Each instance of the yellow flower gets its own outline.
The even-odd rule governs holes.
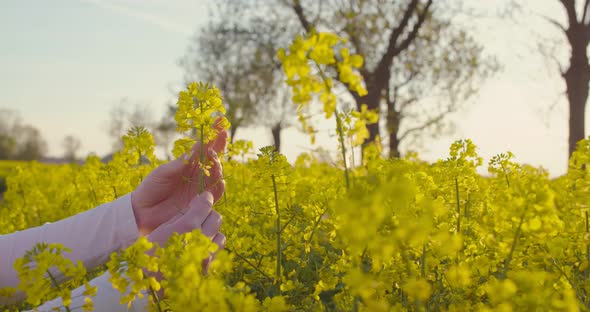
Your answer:
[[[430,297],[432,291],[432,287],[429,282],[422,278],[418,278],[414,279],[411,279],[406,282],[403,288],[408,297],[414,300],[425,301]]]
[[[451,286],[458,288],[469,286],[471,283],[471,275],[468,268],[464,266],[451,266],[447,271],[445,275],[448,282]]]

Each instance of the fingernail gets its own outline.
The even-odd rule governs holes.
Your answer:
[[[203,196],[203,198],[211,204],[213,204],[214,198],[211,192],[207,191],[203,191],[205,192],[201,193],[201,196]]]
[[[186,160],[190,160],[192,157],[194,152],[192,148],[188,154],[185,154],[185,158]]]

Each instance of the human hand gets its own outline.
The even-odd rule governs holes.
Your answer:
[[[142,182],[131,195],[131,201],[138,229],[141,235],[148,235],[159,226],[186,210],[194,196],[199,193],[200,166],[199,168],[200,145],[198,141],[192,148],[190,154],[182,156],[153,170]],[[225,149],[227,137],[227,132],[216,123],[218,134],[216,138],[204,146],[205,155],[212,163],[209,176],[205,176],[204,183],[204,189],[212,194],[214,202],[218,201],[225,189],[225,183],[222,176],[222,168],[217,154]]]
[[[157,243],[161,246],[164,246],[169,237],[174,233],[183,234],[199,228],[203,234],[219,246],[219,250],[225,246],[225,236],[219,232],[222,221],[222,216],[216,211],[212,209],[214,198],[211,192],[205,191],[192,199],[188,205],[188,211],[183,214],[178,214],[151,232],[148,236],[148,240],[152,242]]]
[[[214,198],[210,192],[206,191],[193,198],[190,202],[188,211],[184,214],[178,214],[165,223],[159,226],[148,235],[148,240],[164,247],[169,237],[175,233],[181,234],[193,231],[195,229],[200,229],[203,234],[217,244],[219,250],[224,247],[226,240],[225,236],[219,232],[222,221],[222,216],[217,212],[212,209]],[[202,261],[203,272],[207,272],[214,255],[212,254]],[[161,272],[153,272],[144,270],[145,274],[155,277],[158,281],[162,280],[163,276]],[[164,289],[160,288],[157,292],[158,297],[162,298],[164,294]]]

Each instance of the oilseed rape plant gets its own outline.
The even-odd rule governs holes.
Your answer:
[[[337,106],[337,97],[334,91],[334,79],[329,77],[329,73],[335,70],[339,81],[347,85],[349,89],[361,97],[367,94],[367,90],[363,87],[361,76],[353,70],[361,67],[364,59],[358,54],[351,55],[347,48],[343,47],[338,48],[345,40],[331,33],[313,31],[305,37],[297,36],[291,44],[288,52],[281,48],[277,54],[287,78],[286,82],[292,89],[293,95],[292,100],[297,106],[298,118],[304,129],[311,137],[311,141],[315,143],[315,129],[308,123],[310,106],[314,95],[318,95],[320,100],[323,104],[323,111],[327,120],[334,115],[344,169],[346,185],[350,188],[350,180],[347,159],[347,150],[345,138],[345,134],[351,139],[354,145],[360,145],[369,135],[366,125],[378,122],[378,113],[367,110],[367,106],[363,104],[360,113],[355,111],[340,113]]]
[[[322,103],[326,119],[330,118],[336,113],[337,122],[341,122],[337,106],[337,97],[334,91],[334,78],[345,84],[351,90],[362,97],[367,94],[367,90],[363,87],[361,75],[354,71],[363,65],[363,57],[357,54],[351,55],[347,48],[339,46],[346,41],[334,34],[330,33],[312,31],[309,35],[296,37],[289,47],[288,51],[281,49],[277,53],[287,79],[286,83],[292,88],[293,94],[292,100],[298,107],[298,116],[303,127],[311,136],[313,143],[315,129],[307,123],[310,103],[316,94]],[[349,132],[350,136],[357,135],[358,144],[366,137],[361,128],[366,123],[375,123],[377,115],[375,112],[368,112],[365,107],[362,114],[350,114],[349,119],[354,118],[359,124],[351,128],[358,130]],[[330,73],[336,71],[336,77],[330,77]]]
[[[204,191],[204,186],[205,176],[209,176],[209,172],[210,164],[205,162],[205,150],[204,146],[217,136],[219,129],[228,129],[230,125],[229,121],[224,117],[225,111],[219,89],[206,83],[198,82],[193,82],[188,85],[187,89],[180,92],[178,98],[175,120],[177,124],[177,131],[183,135],[187,132],[198,133],[200,147],[199,167],[201,171],[199,175],[199,179],[198,183],[200,192]],[[175,141],[174,148],[172,152],[175,157],[180,157],[182,154],[191,153],[192,146],[196,143],[193,135],[188,137],[184,137]]]
[[[214,209],[225,217],[221,230],[228,239],[222,251],[199,230],[173,235],[161,246],[142,237],[128,248],[104,257],[107,263],[92,272],[68,259],[68,246],[41,243],[14,263],[21,282],[16,289],[0,289],[1,297],[24,291],[27,300],[1,310],[18,311],[34,309],[47,300],[61,298],[65,311],[91,311],[96,290],[88,281],[108,271],[112,287],[120,292],[120,303],[128,305],[146,297],[151,311],[585,311],[590,310],[590,139],[581,141],[570,162],[567,174],[552,180],[544,169],[517,163],[512,152],[497,154],[487,165],[487,175],[478,174],[484,165],[473,141],[460,139],[451,145],[448,156],[432,163],[422,161],[414,154],[398,159],[383,159],[378,145],[364,147],[362,165],[347,167],[322,162],[312,153],[303,153],[291,164],[271,146],[254,153],[251,141],[234,141],[221,157],[227,190]],[[123,139],[125,145],[107,164],[89,156],[84,164],[45,166],[35,162],[22,163],[7,178],[8,189],[0,206],[0,233],[4,234],[56,221],[103,204],[133,191],[150,172],[164,162],[154,155],[154,139],[146,129],[133,127]],[[310,106],[315,93],[319,97],[327,117],[336,116],[342,150],[344,138],[362,137],[363,126],[377,118],[365,108],[357,112],[337,112],[329,72],[338,73],[338,79],[363,92],[361,79],[353,73],[363,59],[337,48],[342,39],[330,34],[315,33],[296,39],[288,51],[278,52],[298,102]],[[176,157],[196,151],[197,140],[201,152],[220,129],[227,128],[221,94],[214,86],[194,82],[179,94],[176,120],[179,133],[187,134],[174,145]],[[83,286],[84,306],[71,306],[72,289]],[[203,171],[199,181],[185,181],[199,186],[191,196],[201,191],[207,172]],[[206,270],[201,262],[214,252],[215,259]],[[199,162],[206,168],[203,156]]]

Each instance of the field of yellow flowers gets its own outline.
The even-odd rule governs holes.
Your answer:
[[[514,163],[509,153],[497,155],[488,165],[489,176],[483,177],[475,172],[481,161],[472,142],[465,140],[452,144],[449,157],[432,164],[413,159],[381,159],[374,150],[366,152],[366,163],[350,170],[350,189],[346,188],[342,167],[319,162],[310,154],[302,154],[292,166],[270,149],[265,149],[255,158],[247,143],[239,141],[230,146],[224,168],[228,192],[215,208],[225,216],[222,231],[227,235],[227,246],[217,257],[208,275],[202,276],[199,263],[210,247],[198,233],[172,239],[168,247],[151,259],[128,258],[135,252],[123,252],[117,259],[128,261],[128,270],[149,265],[168,269],[165,302],[176,312],[198,306],[225,311],[291,310],[308,311],[484,310],[521,311],[585,311],[590,303],[589,286],[590,233],[587,208],[589,180],[586,169],[590,164],[590,141],[583,141],[573,158],[567,175],[552,181],[544,170]],[[4,234],[60,219],[91,208],[132,191],[156,164],[138,164],[140,154],[127,145],[109,164],[103,164],[96,158],[89,158],[85,164],[44,167],[34,162],[21,165],[8,180],[8,191],[1,209],[0,228]],[[148,133],[141,133],[137,138],[125,142],[146,146],[152,138]],[[61,294],[51,287],[40,298],[46,299]],[[149,249],[143,241],[129,248],[136,251]],[[145,283],[141,278],[126,283]],[[186,248],[179,248],[183,239]]]
[[[487,176],[476,173],[483,163],[470,139],[454,142],[447,157],[431,164],[412,156],[400,159],[382,159],[378,145],[366,146],[362,165],[347,166],[346,138],[353,136],[360,143],[366,134],[365,123],[375,122],[369,111],[347,115],[336,110],[330,80],[326,78],[321,66],[336,66],[346,77],[339,77],[364,92],[351,71],[363,61],[342,51],[335,57],[329,53],[339,38],[314,33],[309,39],[298,38],[289,51],[278,53],[300,104],[308,105],[314,93],[321,98],[328,118],[335,116],[342,158],[334,164],[320,162],[311,154],[303,154],[292,164],[270,147],[254,152],[249,142],[237,141],[229,145],[223,165],[227,192],[214,208],[225,217],[221,231],[227,236],[226,248],[218,253],[207,274],[202,273],[201,260],[216,248],[197,231],[172,237],[166,246],[160,246],[152,257],[143,253],[154,246],[143,238],[123,252],[113,254],[110,261],[97,272],[87,272],[60,257],[62,246],[40,246],[31,253],[54,259],[68,269],[72,282],[57,289],[39,269],[35,275],[24,258],[15,265],[22,277],[28,277],[21,290],[27,292],[27,303],[13,309],[30,308],[58,295],[68,302],[69,290],[106,270],[113,273],[112,284],[123,291],[121,302],[130,302],[165,285],[163,298],[148,294],[153,311],[190,311],[199,310],[232,311],[583,311],[590,308],[590,222],[588,212],[590,196],[590,140],[581,141],[570,162],[568,174],[552,180],[545,170],[515,163],[510,152],[497,155],[487,165]],[[8,233],[64,218],[131,192],[149,172],[163,162],[155,158],[153,138],[149,132],[135,128],[124,137],[125,147],[107,164],[92,156],[85,163],[44,167],[34,162],[21,164],[7,180],[8,189],[0,206],[0,233]],[[217,115],[224,112],[219,91],[205,84],[191,84],[180,96],[176,120],[182,132],[197,129],[201,143],[215,135],[207,131]],[[174,154],[180,154],[195,141],[183,138],[176,144]],[[142,273],[143,268],[164,273],[161,284]],[[91,310],[92,291],[87,291],[88,303],[83,309]],[[315,64],[318,71],[301,68]],[[6,288],[0,295],[10,293]]]

